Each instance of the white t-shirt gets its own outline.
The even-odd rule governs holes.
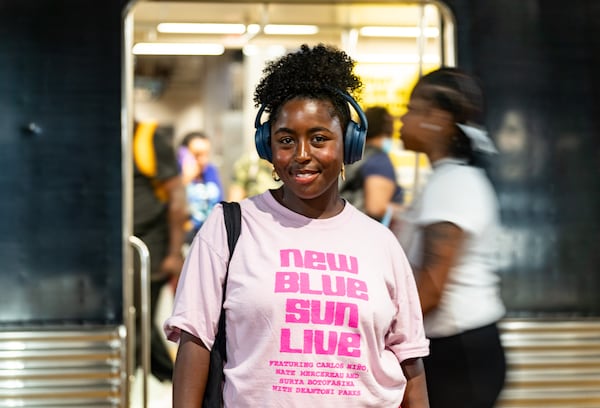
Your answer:
[[[340,215],[327,219],[311,219],[293,212],[279,204],[268,192],[242,201],[242,221],[241,234],[231,261],[225,305],[226,312],[228,360],[225,369],[226,380],[224,391],[225,407],[253,407],[399,407],[407,383],[399,363],[405,359],[427,356],[429,349],[422,322],[421,311],[413,275],[402,249],[392,232],[347,203]],[[221,204],[214,209],[193,242],[178,284],[173,314],[164,324],[168,339],[177,341],[181,329],[199,337],[209,348],[213,345],[220,309],[221,288],[227,266],[228,251]]]
[[[466,165],[459,160],[445,159],[434,164],[432,173],[422,192],[402,215],[399,238],[411,264],[417,272],[422,265],[423,247],[423,230],[428,225],[440,222],[451,222],[466,232],[466,240],[459,261],[451,270],[439,306],[425,315],[424,322],[427,336],[432,338],[454,335],[470,329],[478,328],[497,321],[504,315],[505,309],[499,294],[499,278],[496,274],[496,245],[499,229],[497,198],[492,186],[482,169]]]

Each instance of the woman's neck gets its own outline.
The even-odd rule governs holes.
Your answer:
[[[341,213],[345,205],[337,190],[335,194],[330,194],[326,193],[318,197],[311,199],[304,199],[300,198],[286,190],[285,185],[276,190],[271,190],[274,198],[282,205],[292,211],[302,215],[308,218],[319,219],[324,219],[333,217]]]

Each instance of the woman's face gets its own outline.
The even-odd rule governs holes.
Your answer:
[[[203,172],[209,162],[210,152],[210,142],[208,139],[200,138],[196,137],[189,142],[188,149],[190,153],[196,161],[198,167],[198,171]]]
[[[423,99],[419,98],[411,97],[407,107],[407,111],[401,118],[402,125],[400,130],[401,140],[405,149],[418,152],[426,152],[426,148],[428,140],[427,135],[425,131],[427,126],[427,112],[429,107],[427,102]],[[426,124],[424,129],[422,124]]]
[[[437,158],[447,155],[449,151],[452,136],[456,130],[451,114],[433,106],[426,100],[413,94],[410,99],[407,112],[401,118],[402,126],[400,131],[401,135],[401,140],[405,149],[427,154],[428,156]]]
[[[338,117],[332,117],[333,106],[330,102],[321,100],[301,98],[295,98],[285,103],[282,107],[277,118],[271,125],[271,146],[273,154],[272,162],[277,173],[284,184],[284,201],[288,206],[290,199],[303,201],[316,199],[329,200],[338,200],[338,178],[343,162],[343,140],[341,124]]]

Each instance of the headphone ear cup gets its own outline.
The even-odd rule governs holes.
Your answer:
[[[268,121],[256,127],[255,138],[255,144],[257,152],[260,158],[267,160],[267,161],[272,162],[272,151],[270,145],[270,125]]]
[[[364,153],[366,134],[366,129],[361,128],[361,126],[354,121],[350,121],[347,128],[344,143],[344,164],[351,164],[361,159]]]

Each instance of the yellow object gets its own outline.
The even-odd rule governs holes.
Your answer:
[[[157,122],[147,122],[143,123],[139,123],[135,132],[133,142],[134,160],[137,167],[142,174],[152,178],[156,176],[156,160],[153,143],[153,137],[157,126]]]
[[[138,124],[133,140],[133,153],[135,165],[141,173],[147,177],[152,179],[155,194],[158,199],[163,202],[167,202],[168,195],[166,190],[160,181],[154,179],[157,173],[156,155],[155,153],[153,139],[155,131],[158,125],[156,122],[144,122]]]

